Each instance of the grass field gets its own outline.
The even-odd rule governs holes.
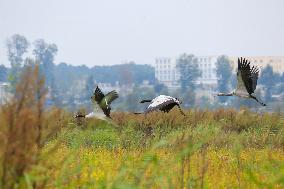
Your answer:
[[[284,117],[280,114],[258,114],[245,110],[237,111],[229,109],[222,109],[214,111],[206,111],[192,110],[186,112],[186,117],[181,116],[176,109],[168,114],[158,112],[150,114],[145,117],[124,113],[113,113],[113,124],[103,121],[94,119],[86,120],[74,120],[70,114],[60,110],[52,110],[46,113],[44,124],[46,129],[45,134],[47,139],[37,153],[37,161],[30,164],[13,186],[17,188],[284,188]],[[51,135],[46,134],[50,128],[57,128],[55,132]]]

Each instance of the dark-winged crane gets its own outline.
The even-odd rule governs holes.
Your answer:
[[[259,70],[256,66],[250,67],[250,62],[244,58],[238,58],[238,62],[237,81],[237,88],[231,92],[229,93],[218,93],[217,96],[236,96],[249,99],[249,98],[253,99],[259,103],[263,106],[267,106],[256,98],[253,94],[256,88],[259,74]]]
[[[111,118],[110,114],[111,108],[110,104],[111,104],[112,100],[113,102],[117,97],[118,99],[118,93],[114,90],[110,92],[105,95],[102,92],[98,86],[97,86],[95,91],[91,98],[91,99],[93,103],[98,105],[103,112],[103,113],[107,118]],[[97,117],[101,119],[104,119],[102,113],[96,113],[92,112],[86,115],[76,115],[75,118],[80,117],[86,118]]]

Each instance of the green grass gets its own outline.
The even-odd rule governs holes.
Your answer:
[[[19,188],[118,188],[284,188],[284,117],[280,114],[259,114],[244,110],[238,112],[234,110],[221,110],[212,111],[202,111],[196,110],[188,111],[186,117],[181,116],[178,111],[173,111],[168,114],[158,113],[149,114],[145,117],[124,113],[115,113],[113,117],[115,125],[106,122],[93,119],[80,121],[72,119],[69,114],[65,114],[59,118],[64,121],[65,126],[60,127],[59,131],[45,143],[40,152],[39,161],[21,177]],[[64,122],[58,122],[59,126]]]

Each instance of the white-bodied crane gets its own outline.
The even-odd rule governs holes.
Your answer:
[[[252,98],[263,106],[265,106],[267,105],[263,103],[256,98],[253,94],[256,88],[259,74],[259,69],[255,66],[254,65],[251,69],[250,66],[250,62],[244,58],[238,58],[238,62],[237,81],[237,88],[231,92],[229,93],[218,93],[217,96],[237,96],[243,98]]]
[[[150,102],[150,104],[144,112],[140,113],[134,113],[137,114],[148,113],[154,111],[161,110],[159,111],[167,112],[167,113],[175,106],[177,106],[179,109],[181,113],[181,114],[185,116],[185,114],[182,110],[180,106],[181,102],[176,98],[169,96],[164,95],[160,95],[155,98],[151,100],[142,100],[140,103]]]

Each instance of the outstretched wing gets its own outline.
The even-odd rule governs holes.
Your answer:
[[[255,66],[253,66],[251,70],[252,84],[252,94],[255,90],[257,85],[257,81],[259,76],[259,69]]]
[[[91,98],[92,100],[92,102],[97,102],[99,105],[100,103],[105,96],[99,88],[98,86],[97,86],[95,91]]]
[[[117,92],[114,90],[105,95],[104,99],[108,105],[110,105],[112,101],[113,101],[119,97]]]
[[[110,117],[111,105],[110,107],[111,102],[117,98],[118,98],[118,96],[117,92],[113,90],[114,91],[112,91],[105,95],[105,96],[99,104],[99,105],[103,111],[106,116],[109,117]]]
[[[237,75],[238,83],[237,88],[236,90],[241,93],[246,93],[252,94],[256,88],[259,71],[255,66],[250,69],[250,62],[244,58],[240,58],[242,59],[238,59],[238,70]]]
[[[165,99],[159,100],[155,100],[154,102],[149,105],[145,112],[146,113],[147,113],[158,110],[162,109],[167,106],[171,104],[176,104],[176,102],[174,98],[167,98]]]

